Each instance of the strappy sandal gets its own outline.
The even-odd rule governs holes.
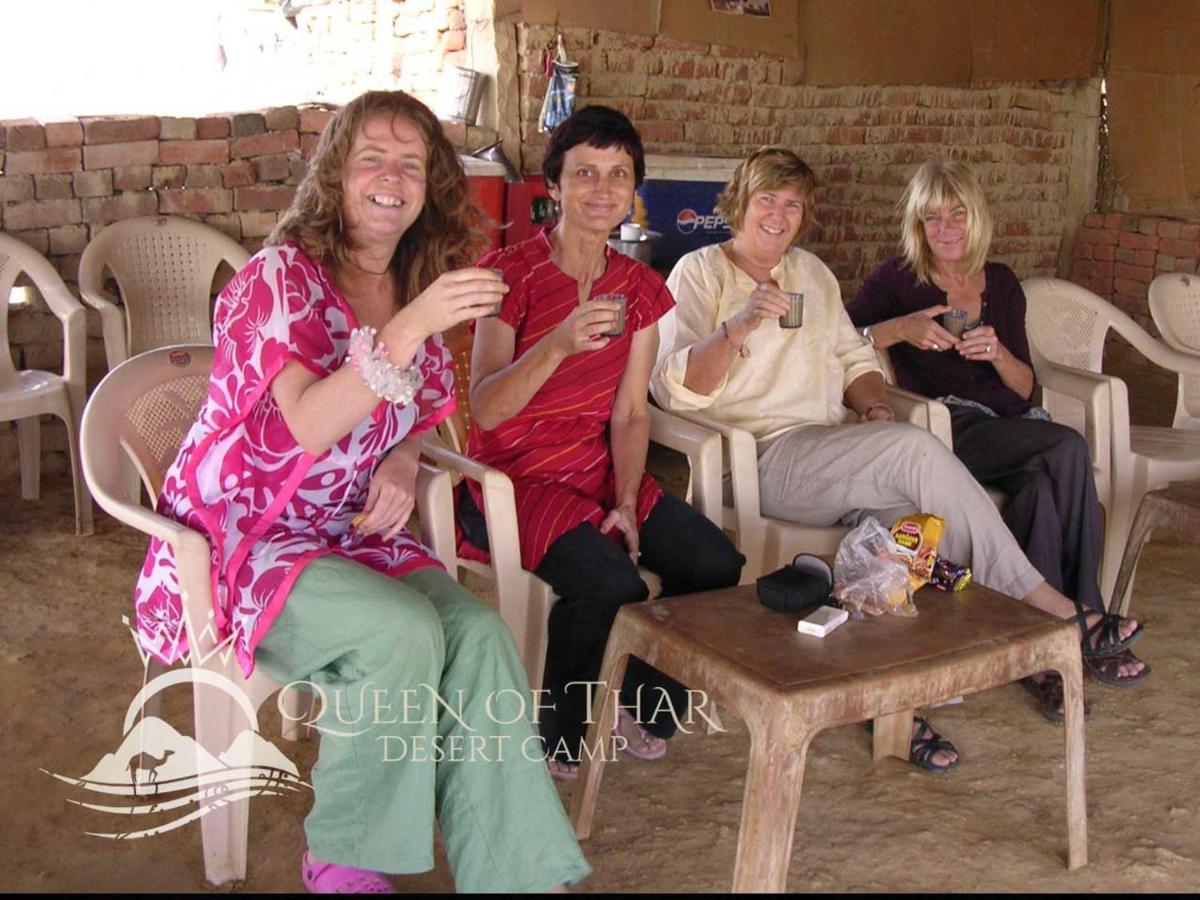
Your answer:
[[[1108,685],[1120,687],[1131,687],[1145,680],[1151,672],[1149,665],[1138,659],[1129,649],[1102,657],[1084,657],[1084,666],[1092,677]],[[1120,666],[1137,662],[1143,662],[1143,668],[1140,672],[1130,675],[1120,675]]]
[[[918,726],[915,735],[911,740],[909,761],[914,765],[926,771],[936,774],[943,774],[958,767],[961,757],[952,742],[941,737],[923,717],[914,716],[914,724]],[[939,752],[953,753],[956,757],[952,762],[944,765],[937,765],[931,760]]]
[[[1126,618],[1112,613],[1097,613],[1093,611],[1084,611],[1073,617],[1080,629],[1082,655],[1086,658],[1104,658],[1127,650],[1142,636],[1143,626],[1139,621],[1137,628],[1125,638],[1120,637],[1120,627]],[[1087,626],[1087,618],[1092,615],[1100,615],[1099,619],[1091,625]]]
[[[1032,677],[1022,678],[1019,683],[1036,698],[1040,713],[1049,721],[1056,724],[1061,724],[1066,720],[1063,712],[1064,696],[1063,682],[1060,674],[1048,671],[1039,682]],[[1090,718],[1090,706],[1085,698],[1083,705],[1083,711],[1085,722]]]
[[[923,770],[936,774],[942,774],[958,767],[961,757],[953,743],[938,734],[923,716],[914,716],[913,721],[916,731],[910,742],[910,750],[909,761]],[[932,762],[932,758],[939,752],[955,753],[955,760],[948,764],[940,766]],[[873,720],[868,720],[862,725],[868,732],[873,734]]]
[[[308,892],[320,894],[362,893],[393,894],[397,892],[393,885],[380,873],[359,868],[315,861],[307,851],[303,854],[301,865],[302,882]]]

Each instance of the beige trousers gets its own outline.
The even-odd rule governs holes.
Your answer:
[[[906,424],[876,422],[841,426],[805,425],[759,446],[760,503],[763,515],[813,526],[856,525],[869,515],[888,528],[899,517],[917,512],[933,513],[946,521],[938,554],[956,562],[970,564],[975,582],[1018,599],[1026,596],[1044,579],[1025,556],[982,487],[949,449],[930,433]]]

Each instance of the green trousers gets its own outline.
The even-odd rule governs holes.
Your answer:
[[[433,839],[435,818],[459,892],[529,892],[579,882],[589,871],[550,778],[532,725],[530,692],[511,634],[497,614],[441,570],[428,568],[394,579],[334,554],[310,562],[295,583],[284,608],[255,652],[256,665],[282,684],[306,681],[323,705],[316,722],[320,735],[319,759],[312,772],[314,805],[304,824],[310,853],[315,859],[392,874],[421,872],[434,868]]]

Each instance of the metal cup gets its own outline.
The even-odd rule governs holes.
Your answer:
[[[626,318],[627,299],[625,295],[621,294],[603,294],[592,299],[603,301],[615,302],[619,304],[618,315],[616,324],[611,330],[600,333],[606,337],[619,337],[623,335],[625,330]]]
[[[952,308],[942,315],[942,327],[956,338],[954,339],[961,339],[967,324],[968,313],[967,310],[959,308]]]
[[[491,312],[486,313],[481,317],[498,317],[501,310],[502,301],[498,301],[493,307]],[[502,281],[504,281],[504,270],[497,268],[491,268],[487,270],[491,272]]]
[[[778,320],[780,327],[787,328],[801,328],[803,323],[804,301],[804,292],[785,292],[785,296],[789,298],[790,305],[789,312]]]

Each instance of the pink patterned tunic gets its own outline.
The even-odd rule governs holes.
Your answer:
[[[371,415],[319,457],[305,452],[292,436],[268,388],[275,375],[293,359],[323,378],[342,366],[356,318],[327,270],[287,243],[258,252],[218,296],[214,324],[215,358],[206,399],[165,478],[158,511],[206,535],[212,548],[213,614],[220,637],[230,636],[240,664],[247,677],[253,670],[253,652],[280,611],[294,582],[308,561],[334,552],[393,577],[439,562],[405,530],[386,542],[381,535],[360,535],[349,523],[364,508],[370,476],[388,451],[404,438],[434,426],[455,409],[451,359],[437,334],[427,340],[414,361],[426,378],[413,403],[402,407],[381,400]],[[168,664],[187,651],[177,575],[170,546],[153,538],[134,595],[137,630],[144,648]],[[199,633],[207,623],[197,622],[190,625]]]

